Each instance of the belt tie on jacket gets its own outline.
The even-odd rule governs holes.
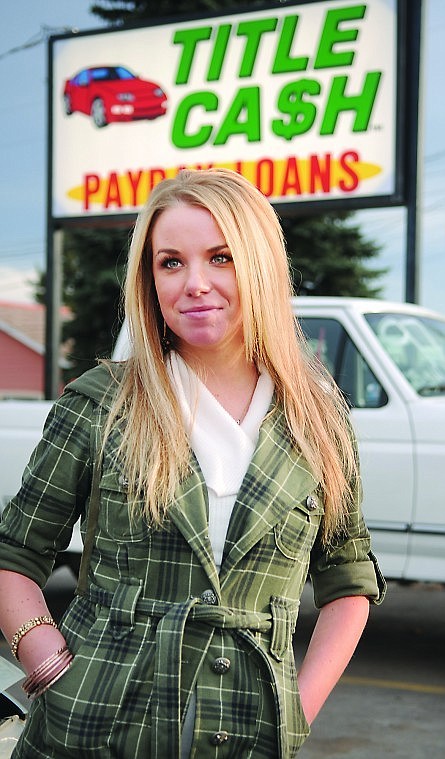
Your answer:
[[[249,611],[205,603],[201,597],[191,596],[183,602],[174,603],[141,597],[142,582],[129,577],[118,585],[114,594],[92,585],[86,594],[91,601],[110,608],[110,620],[115,638],[122,637],[133,629],[136,613],[159,619],[156,631],[156,648],[152,698],[152,758],[180,757],[181,739],[180,700],[182,653],[182,645],[185,626],[187,621],[201,622],[215,628],[264,633],[271,632],[269,652],[277,661],[281,661],[290,646],[297,618],[298,604],[279,597],[270,597],[270,612]],[[253,636],[244,634],[243,638],[258,652],[265,663],[273,683],[275,675],[270,662]],[[285,734],[278,694],[280,690],[273,688],[276,703],[278,728],[281,746],[285,740]]]

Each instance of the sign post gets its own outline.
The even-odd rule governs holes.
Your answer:
[[[415,2],[409,5],[409,12],[407,27],[410,38],[409,51],[409,78],[412,85],[407,94],[407,121],[409,132],[407,143],[406,168],[407,179],[406,184],[406,206],[407,210],[406,239],[405,301],[415,303],[419,302],[419,252],[420,227],[419,223],[422,198],[422,170],[421,166],[423,137],[423,131],[421,127],[421,118],[422,110],[420,106],[423,94],[422,68],[422,32],[423,28],[421,3]]]

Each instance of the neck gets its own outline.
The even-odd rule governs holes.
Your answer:
[[[241,422],[248,410],[258,379],[258,371],[255,363],[246,361],[242,347],[237,353],[231,353],[227,356],[218,351],[209,351],[207,355],[192,355],[184,350],[179,352],[186,363],[193,369],[216,399],[237,422]]]
[[[249,365],[245,358],[244,345],[240,342],[228,341],[227,344],[219,345],[216,349],[214,346],[204,347],[198,347],[187,345],[180,345],[176,349],[187,364],[205,381],[213,375],[220,378],[224,377],[227,381],[231,381],[232,377],[236,377],[239,372],[243,373]]]

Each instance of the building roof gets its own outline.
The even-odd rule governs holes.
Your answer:
[[[37,303],[20,303],[4,301],[0,301],[0,331],[2,331],[41,355],[45,353],[45,306]],[[62,320],[68,319],[70,313],[68,307],[62,307]]]

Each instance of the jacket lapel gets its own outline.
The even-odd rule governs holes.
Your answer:
[[[261,427],[257,447],[239,492],[229,525],[220,575],[221,586],[227,574],[240,559],[276,524],[287,514],[304,495],[316,488],[317,482],[304,459],[291,444],[283,412],[277,409],[267,416]]]
[[[218,596],[220,592],[219,580],[209,537],[208,518],[208,507],[207,488],[196,457],[192,454],[189,474],[177,489],[176,496],[168,511],[169,517],[187,541],[191,548],[202,565]]]

